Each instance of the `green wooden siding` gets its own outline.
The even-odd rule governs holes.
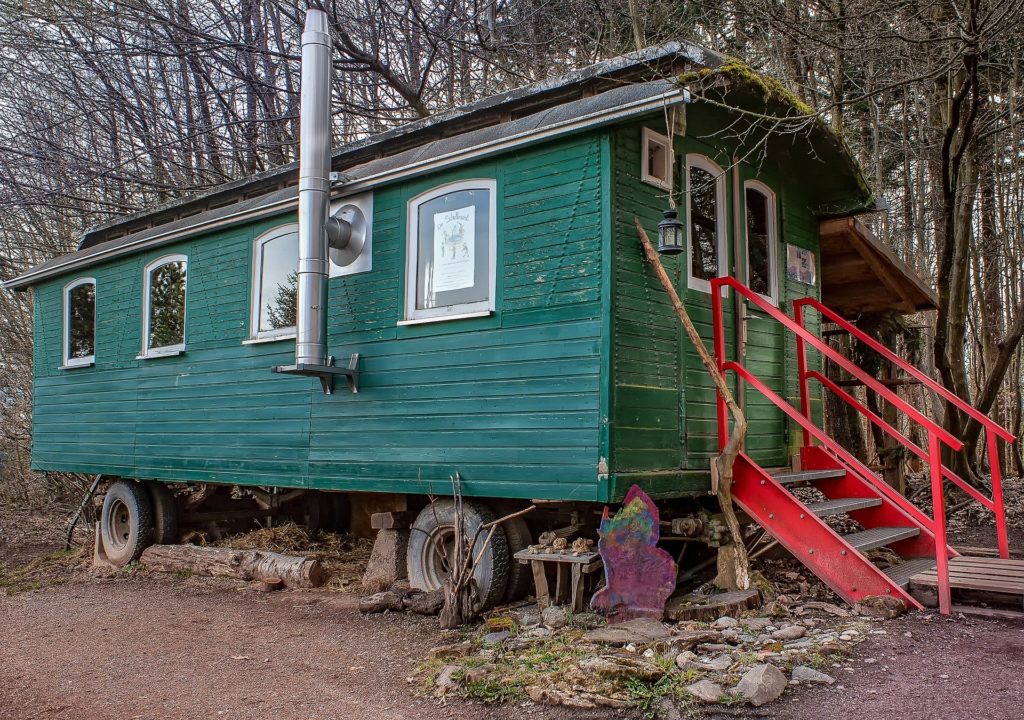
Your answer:
[[[667,191],[640,181],[642,127],[647,126],[664,133],[664,118],[651,116],[647,121],[619,127],[613,135],[613,215],[614,221],[612,379],[614,402],[611,433],[612,467],[618,478],[613,492],[620,496],[634,481],[662,496],[703,489],[709,484],[709,461],[717,452],[717,410],[712,382],[653,273],[645,267],[632,219],[638,216],[653,240],[667,202]],[[808,293],[817,294],[817,288],[785,280],[785,244],[789,242],[818,251],[817,222],[808,208],[798,178],[768,178],[746,164],[740,164],[740,196],[736,198],[731,171],[726,184],[728,265],[744,280],[746,256],[734,257],[734,232],[743,232],[744,214],[742,180],[757,178],[776,191],[778,279],[783,311],[792,313],[791,301]],[[746,367],[780,393],[798,404],[795,349],[792,336],[765,314],[748,306],[745,355]],[[781,411],[756,391],[746,387],[744,398],[749,425],[746,449],[754,459],[768,466],[787,464],[800,439]],[[686,224],[685,154],[703,153],[724,168],[732,163],[728,154],[710,142],[713,122],[706,117],[701,123],[690,122],[688,135],[676,138],[675,188],[680,220]],[[686,253],[661,259],[708,349],[714,348],[710,295],[687,287]],[[727,356],[735,358],[735,307],[731,297],[723,303]],[[820,420],[820,399],[815,395],[813,408]]]
[[[329,352],[343,364],[354,351],[361,354],[361,392],[323,395],[316,379],[273,375],[269,368],[293,361],[293,340],[248,344],[253,241],[266,230],[295,220],[292,214],[237,226],[89,268],[81,274],[96,277],[97,317],[96,366],[61,371],[61,294],[73,274],[36,286],[34,458],[35,468],[165,479],[409,493],[449,493],[451,473],[460,472],[467,495],[605,501],[619,499],[634,481],[659,498],[706,491],[709,461],[717,452],[716,393],[656,278],[643,261],[632,218],[639,217],[653,239],[667,201],[666,192],[639,181],[642,122],[548,143],[425,178],[378,188],[374,194],[372,271],[329,282]],[[494,178],[497,186],[497,310],[489,317],[402,327],[408,200],[429,188],[469,178]],[[144,264],[173,252],[189,256],[186,354],[139,361]],[[817,288],[785,281],[785,242],[818,251],[817,223],[802,200],[800,178],[759,177],[778,193],[780,289],[787,312],[793,299]],[[773,321],[753,314],[747,325],[746,361],[751,370],[794,401],[797,397],[795,345]],[[748,389],[749,452],[765,465],[784,465],[800,438],[776,408]],[[664,260],[703,338],[712,345],[710,295],[686,287],[685,255]],[[703,138],[707,134],[691,116],[689,136],[677,139],[676,188],[680,187],[684,154],[699,151],[726,167],[730,161]],[[733,183],[727,183],[730,268],[733,263]],[[725,307],[728,352],[732,357],[735,318],[731,299]],[[649,126],[663,130],[661,115],[651,115]],[[755,169],[742,166],[742,178],[755,177]]]
[[[168,479],[401,492],[449,492],[449,475],[459,471],[468,495],[598,500],[599,493],[603,205],[608,191],[602,177],[601,134],[589,134],[375,192],[373,268],[369,273],[330,280],[329,351],[344,363],[353,351],[363,355],[360,393],[321,394],[317,380],[273,375],[269,368],[292,361],[293,341],[242,345],[248,336],[252,244],[258,234],[295,218],[287,215],[207,235],[90,269],[97,282],[97,364],[91,368],[60,370],[61,294],[66,278],[37,286],[34,467]],[[419,192],[454,180],[479,177],[497,179],[497,312],[491,317],[398,328],[403,313],[406,201]],[[153,258],[178,252],[189,256],[186,353],[179,357],[136,360],[141,344],[142,267]]]

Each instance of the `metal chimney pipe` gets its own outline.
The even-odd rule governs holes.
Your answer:
[[[330,113],[332,64],[332,44],[326,12],[310,8],[307,12],[302,41],[300,112],[300,144],[298,209],[299,251],[297,282],[296,365],[305,364],[323,366],[327,364],[327,347],[328,251],[325,226],[328,218],[330,197],[331,125]]]

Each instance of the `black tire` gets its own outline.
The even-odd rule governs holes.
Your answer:
[[[410,586],[429,592],[442,587],[447,573],[447,567],[441,547],[451,550],[456,519],[455,504],[451,499],[441,499],[423,509],[418,515],[411,529],[407,552],[407,568]],[[502,527],[497,527],[474,572],[482,609],[495,606],[504,599],[509,580],[510,558],[505,532]],[[467,537],[477,537],[472,553],[475,559],[488,532],[475,533],[479,527],[494,520],[495,516],[488,506],[478,501],[463,500]]]
[[[154,527],[153,540],[154,544],[176,544],[179,538],[178,523],[178,510],[174,496],[164,483],[156,481],[146,482],[153,508],[153,523]]]
[[[116,566],[121,567],[138,560],[145,548],[152,544],[154,533],[153,506],[150,494],[146,488],[134,481],[118,480],[108,488],[103,504],[100,529],[105,553],[110,562]]]
[[[509,603],[516,601],[526,596],[532,587],[533,577],[530,565],[522,563],[514,559],[515,553],[528,548],[532,543],[532,535],[527,524],[523,518],[519,517],[506,521],[503,525],[506,535],[510,562],[509,581],[505,599]]]

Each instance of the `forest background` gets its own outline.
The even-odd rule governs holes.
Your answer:
[[[1024,101],[1020,76],[1024,47],[1024,0],[728,0],[335,0],[320,2],[277,0],[0,0],[0,281],[72,249],[83,230],[93,225],[297,159],[300,33],[305,11],[311,4],[329,12],[335,41],[334,146],[501,91],[661,42],[685,39],[738,58],[783,82],[807,108],[841,134],[862,164],[873,191],[890,209],[872,220],[879,234],[939,292],[939,311],[880,322],[873,331],[1020,436],[1024,273]],[[56,474],[42,478],[30,470],[32,314],[29,293],[0,292],[0,499],[32,507],[76,493],[84,479]],[[984,484],[978,427],[931,397],[919,396],[932,414],[968,441],[975,480]],[[867,461],[885,463],[878,441],[834,406],[832,423]],[[1024,474],[1019,445],[1003,449],[1008,474]]]

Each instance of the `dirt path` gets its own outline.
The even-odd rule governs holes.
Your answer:
[[[352,596],[320,592],[291,592],[263,595],[222,580],[149,576],[106,581],[78,576],[67,584],[0,599],[0,718],[18,720],[33,718],[159,718],[169,720],[203,718],[273,718],[282,720],[472,718],[604,718],[629,716],[533,706],[494,709],[458,702],[443,705],[417,696],[407,678],[438,637],[433,621],[401,615],[361,617]],[[800,690],[761,710],[709,711],[704,717],[749,716],[817,720],[822,717],[856,720],[892,715],[898,707],[901,719],[1021,718],[1024,701],[1024,625],[986,621],[924,621],[916,617],[882,624],[886,632],[861,645],[850,669],[830,668],[843,689]]]
[[[0,597],[0,718],[181,718],[369,719],[480,718],[480,708],[461,703],[440,706],[435,701],[415,697],[407,678],[430,647],[438,642],[436,624],[403,615],[361,618],[350,595],[292,591],[265,596],[227,583],[207,580],[147,577],[124,581],[86,580],[12,597]],[[525,714],[535,718],[567,718],[562,709],[533,707]],[[488,718],[523,718],[523,708],[484,712]]]

